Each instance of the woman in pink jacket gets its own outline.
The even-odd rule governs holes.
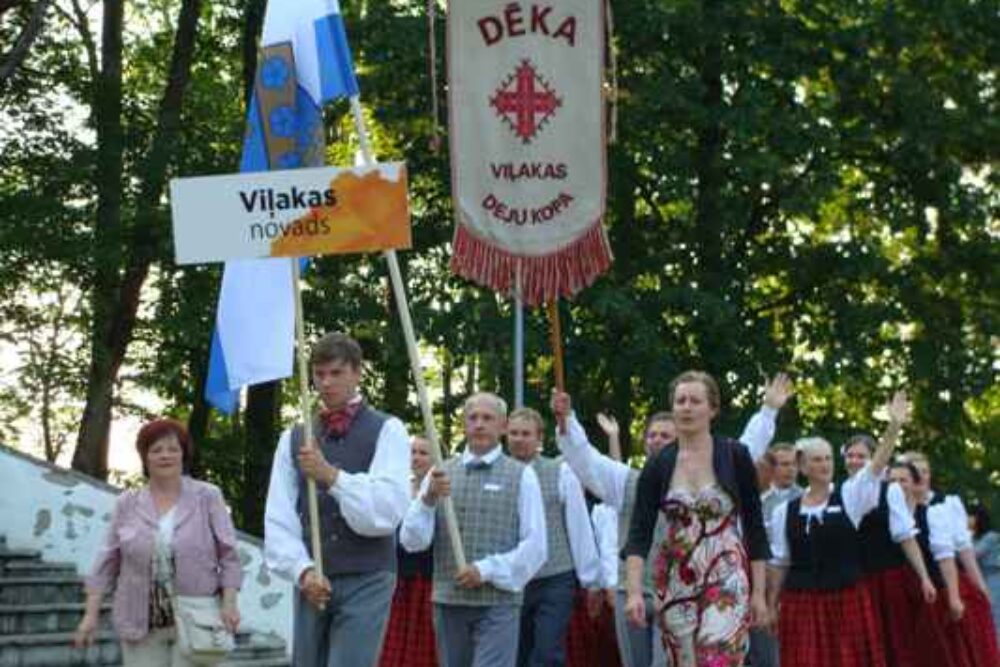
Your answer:
[[[240,617],[236,600],[242,577],[235,530],[218,487],[187,477],[192,458],[192,445],[185,427],[172,419],[150,421],[139,431],[136,444],[148,485],[122,493],[116,503],[105,543],[86,582],[86,610],[73,639],[80,648],[92,642],[97,629],[101,603],[107,589],[114,588],[112,622],[122,642],[124,667],[182,667],[188,664],[176,646],[173,614],[168,592],[170,585],[178,596],[221,596],[221,619],[232,632],[238,628]]]

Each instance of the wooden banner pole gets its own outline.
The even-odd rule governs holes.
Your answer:
[[[559,311],[559,301],[557,297],[547,304],[547,310],[550,327],[550,344],[553,355],[553,367],[557,392],[565,392],[564,358]],[[560,433],[565,434],[566,430],[565,420],[561,418],[558,425]]]
[[[313,447],[315,443],[313,431],[313,421],[310,398],[309,379],[310,372],[306,350],[302,299],[300,262],[299,258],[293,258],[289,261],[291,266],[295,308],[295,324],[300,386],[300,406],[302,415],[304,446]],[[316,482],[309,477],[307,484],[308,509],[310,526],[312,555],[316,574],[323,578],[323,567],[317,489]]]
[[[443,461],[438,435],[424,380],[422,367],[404,285],[395,250],[391,249],[383,252],[388,265],[392,287],[400,318],[424,424],[426,436],[431,445],[433,462],[439,466]],[[451,497],[439,499],[438,504],[443,512],[456,564],[459,569],[466,566],[464,550]],[[352,96],[350,100],[364,164],[370,165],[375,163],[358,95]]]

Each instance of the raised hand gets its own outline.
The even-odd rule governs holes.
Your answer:
[[[597,413],[597,422],[605,434],[609,438],[618,438],[620,435],[620,429],[615,417],[604,413]]]
[[[794,393],[794,387],[790,378],[787,374],[782,372],[777,374],[766,382],[763,404],[778,411],[784,406]]]
[[[912,403],[909,401],[905,391],[900,390],[893,395],[886,407],[890,423],[900,426],[907,424],[912,416]]]

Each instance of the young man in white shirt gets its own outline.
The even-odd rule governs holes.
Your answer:
[[[273,462],[265,513],[265,555],[269,568],[296,581],[293,652],[295,667],[326,667],[330,665],[372,665],[377,661],[395,584],[396,555],[394,534],[409,505],[409,438],[400,420],[369,407],[358,393],[362,370],[361,348],[355,340],[341,333],[330,333],[317,342],[311,351],[310,364],[313,385],[322,402],[313,422],[314,442],[305,442],[301,423],[282,433]],[[317,482],[323,575],[318,573],[312,550],[308,511],[307,478]]]

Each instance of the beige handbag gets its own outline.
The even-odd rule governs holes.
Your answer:
[[[175,615],[176,639],[181,654],[193,664],[209,666],[216,665],[226,659],[236,646],[233,634],[227,629],[222,621],[220,611],[220,599],[214,596],[210,597],[182,596],[173,595]]]

